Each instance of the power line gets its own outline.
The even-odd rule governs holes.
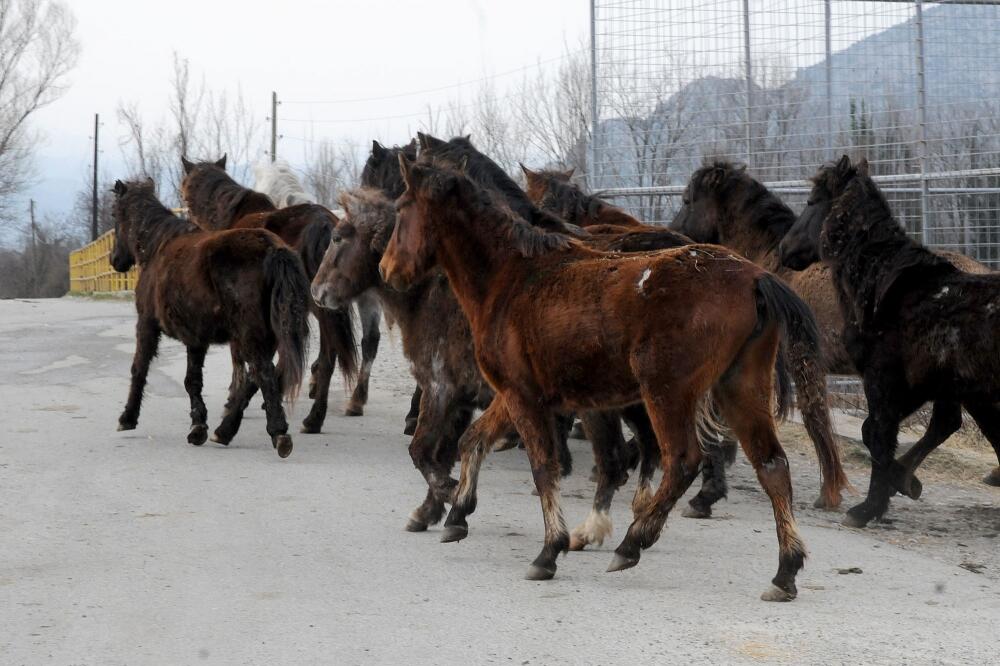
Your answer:
[[[453,89],[484,82],[498,78],[522,72],[548,64],[563,60],[584,51],[583,48],[579,50],[565,53],[560,56],[537,62],[531,65],[527,65],[514,69],[460,83],[388,95],[338,100],[282,100],[282,104],[312,104],[333,105],[388,100],[420,95]]]

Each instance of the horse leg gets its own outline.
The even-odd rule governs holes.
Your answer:
[[[612,572],[634,567],[639,561],[642,550],[650,547],[658,540],[670,510],[687,490],[697,476],[702,457],[701,448],[697,440],[695,424],[695,411],[698,398],[677,391],[677,395],[656,395],[650,390],[644,388],[643,396],[647,411],[660,449],[663,474],[659,487],[652,497],[638,506],[633,503],[635,514],[623,540],[615,551],[615,555],[607,571]],[[669,382],[656,382],[660,385],[669,385]]]
[[[362,325],[362,363],[357,383],[346,410],[346,416],[358,416],[363,415],[364,407],[367,403],[370,377],[372,367],[377,354],[380,341],[380,329],[381,309],[377,301],[373,297],[366,293],[356,301]]]
[[[568,438],[573,425],[574,415],[572,414],[567,415],[557,414],[555,417],[556,428],[555,432],[561,473],[563,477],[569,476],[572,472],[572,455],[568,447]]]
[[[320,347],[318,356],[312,367],[311,386],[310,397],[314,400],[308,416],[304,419],[300,432],[314,434],[320,432],[327,412],[329,389],[336,359],[330,340],[326,313],[320,313],[317,317],[319,324]]]
[[[863,528],[871,519],[883,516],[888,508],[890,499],[895,490],[892,485],[893,473],[893,465],[898,465],[894,459],[899,427],[902,418],[892,404],[888,396],[882,400],[873,400],[868,397],[869,413],[862,426],[863,441],[870,453],[872,466],[868,494],[863,502],[849,509],[843,521],[844,526]]]
[[[440,439],[433,457],[433,464],[439,471],[440,478],[450,478],[450,473],[455,461],[458,448],[458,442],[472,420],[473,409],[463,406],[456,406],[451,409],[445,425],[445,430]],[[444,515],[445,503],[441,493],[430,487],[423,504],[414,511],[406,527],[407,531],[423,531],[430,525],[438,523]]]
[[[404,435],[410,435],[414,434],[418,421],[421,401],[423,392],[421,387],[417,385],[414,390],[411,399],[410,409],[405,418]]]
[[[624,419],[635,436],[640,452],[639,472],[636,490],[632,502],[633,517],[637,516],[652,499],[652,476],[661,462],[660,448],[644,405],[634,405],[625,408],[622,413]]]
[[[437,386],[436,390],[422,393],[422,407],[416,429],[409,446],[409,454],[414,465],[426,480],[428,487],[428,493],[423,503],[411,513],[405,529],[412,532],[421,532],[426,530],[429,524],[438,523],[445,502],[456,483],[450,476],[451,463],[443,471],[435,457],[436,450],[447,428],[446,422],[455,401],[454,391]]]
[[[252,376],[260,388],[263,398],[267,421],[266,429],[272,440],[272,445],[276,450],[280,458],[287,458],[291,453],[293,446],[291,437],[287,434],[288,424],[282,404],[282,388],[274,365],[272,361],[273,353],[258,354],[251,363],[250,370]]]
[[[492,401],[482,414],[464,432],[458,442],[461,462],[460,476],[452,499],[452,507],[445,521],[441,542],[460,541],[468,535],[467,516],[475,511],[477,504],[477,489],[478,477],[482,462],[494,442],[508,434],[510,430],[511,422],[503,399],[498,395]]]
[[[976,422],[983,434],[991,444],[1000,462],[1000,410],[994,403],[968,403],[964,406]],[[991,471],[982,481],[987,484],[993,486],[1000,486],[1000,465]]]
[[[591,543],[601,545],[612,530],[612,523],[609,512],[610,506],[616,490],[627,481],[628,476],[623,458],[625,443],[622,431],[620,411],[608,411],[604,412],[588,412],[581,415],[581,420],[586,436],[592,443],[597,471],[597,485],[591,511],[586,521],[571,531],[569,550],[581,550]]]
[[[904,454],[897,461],[903,470],[894,467],[893,484],[897,491],[913,499],[918,499],[922,491],[922,485],[915,475],[916,470],[930,453],[961,427],[962,421],[961,405],[956,402],[935,400],[930,421],[924,435]]]
[[[721,436],[717,435],[714,441],[707,441],[703,451],[704,457],[702,463],[702,485],[698,493],[689,502],[682,512],[682,516],[687,518],[706,519],[711,517],[713,504],[727,496],[728,489],[725,475],[726,455]]]
[[[204,444],[208,437],[207,414],[207,409],[202,397],[203,379],[203,366],[207,351],[207,347],[187,347],[187,368],[184,384],[190,400],[192,425],[187,439],[190,444],[200,446]]]
[[[157,353],[160,336],[161,332],[157,321],[150,317],[140,317],[136,325],[136,348],[131,369],[131,380],[129,393],[126,405],[119,419],[118,431],[135,429],[137,423],[150,363]]]

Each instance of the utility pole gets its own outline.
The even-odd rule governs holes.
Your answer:
[[[95,113],[94,124],[93,167],[92,213],[91,230],[91,241],[96,240],[98,236],[98,154],[99,150],[98,146],[99,118],[99,114]]]
[[[36,296],[37,278],[37,237],[35,217],[35,203],[32,198],[29,202],[31,238],[31,295]]]
[[[278,101],[276,92],[272,91],[271,129],[271,136],[270,159],[272,163],[276,161],[277,138],[277,113]]]

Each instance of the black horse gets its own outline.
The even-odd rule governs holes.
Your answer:
[[[1000,331],[1000,274],[968,274],[908,236],[893,216],[887,201],[868,173],[867,160],[855,165],[845,156],[839,162],[822,167],[816,176],[808,204],[792,231],[794,240],[811,236],[809,229],[819,228],[818,256],[831,267],[844,322],[844,343],[862,378],[870,412],[863,426],[863,439],[872,456],[872,473],[867,499],[849,511],[844,523],[859,527],[886,513],[893,490],[907,491],[907,465],[894,460],[900,422],[928,401],[934,401],[934,417],[954,432],[961,424],[963,407],[973,417],[1000,457]]]

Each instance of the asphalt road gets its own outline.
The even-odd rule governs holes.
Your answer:
[[[65,299],[0,303],[0,664],[583,663],[997,663],[1000,589],[997,577],[969,572],[935,551],[890,543],[876,533],[840,528],[837,515],[803,511],[802,533],[810,552],[794,603],[769,605],[758,599],[776,569],[777,551],[770,508],[745,463],[735,465],[730,496],[711,522],[671,517],[663,536],[634,570],[604,573],[629,518],[630,482],[615,503],[613,539],[597,549],[561,558],[555,580],[538,584],[521,578],[541,545],[542,521],[523,451],[494,453],[483,468],[479,509],[470,520],[470,537],[459,544],[439,544],[439,528],[419,535],[402,531],[408,513],[424,496],[424,483],[409,461],[402,427],[412,383],[397,345],[384,335],[367,414],[360,418],[342,417],[343,390],[334,391],[334,408],[322,435],[296,435],[292,457],[281,461],[270,447],[258,403],[252,405],[240,434],[230,447],[187,445],[188,403],[183,389],[184,351],[176,342],[161,345],[137,431],[114,431],[127,392],[135,310],[130,302]],[[586,517],[592,490],[588,444],[573,441],[577,472],[563,483],[564,511],[571,525]],[[213,349],[207,362],[205,394],[213,425],[219,416],[229,378],[228,351]],[[816,495],[812,456],[792,456],[797,508]],[[295,421],[306,413],[301,399]],[[837,573],[856,566],[862,573]]]

